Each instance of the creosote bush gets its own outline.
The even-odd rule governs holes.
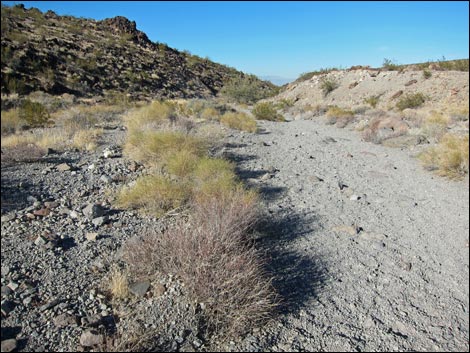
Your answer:
[[[269,102],[262,102],[257,104],[256,104],[252,111],[253,115],[258,119],[260,120],[279,121],[284,121],[284,118],[278,113],[276,108],[273,103]]]
[[[408,94],[403,97],[397,102],[396,107],[401,111],[408,108],[416,108],[421,106],[425,102],[426,98],[422,93],[417,93],[413,94]]]
[[[324,77],[323,77],[320,83],[320,87],[325,97],[334,90],[339,87],[339,84],[335,80]]]
[[[419,158],[422,162],[425,168],[435,171],[439,175],[454,179],[459,179],[468,174],[469,168],[469,136],[459,136],[452,134],[446,134],[437,146],[432,147],[420,154]]]
[[[256,132],[257,128],[256,121],[251,117],[244,113],[226,112],[220,119],[220,123],[234,129],[250,132]]]
[[[19,110],[19,114],[20,118],[27,122],[31,127],[40,127],[44,126],[50,122],[50,115],[45,106],[37,102],[33,102],[29,100],[25,100],[21,105]]]
[[[259,100],[273,96],[278,93],[277,87],[270,83],[261,81],[254,76],[246,75],[245,76],[235,77],[225,84],[221,91],[221,95],[225,97],[229,100],[241,103],[248,103],[246,104],[254,103]]]
[[[379,101],[380,97],[380,95],[375,95],[377,96],[372,96],[365,99],[364,98],[364,103],[369,104],[372,108],[376,108],[377,105]]]

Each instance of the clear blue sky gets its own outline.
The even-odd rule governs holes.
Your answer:
[[[24,3],[27,8],[36,7],[43,11],[50,9],[61,15],[102,19],[121,15],[135,21],[138,29],[144,31],[152,41],[163,42],[174,48],[190,52],[259,76],[275,75],[294,79],[302,73],[332,66],[347,68],[352,65],[362,65],[381,66],[385,57],[401,64],[440,59],[444,56],[448,59],[469,58],[469,5],[468,1],[416,2],[210,2],[159,2],[131,1],[127,2],[35,1],[3,1],[8,5]]]

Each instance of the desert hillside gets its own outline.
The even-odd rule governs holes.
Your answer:
[[[176,50],[163,43],[155,43],[150,41],[145,33],[138,30],[135,22],[121,16],[100,21],[69,16],[60,16],[51,11],[44,13],[34,8],[26,9],[21,5],[7,7],[2,5],[2,38],[1,42],[2,70],[1,88],[3,93],[16,93],[23,94],[35,91],[41,91],[56,95],[67,93],[79,96],[101,96],[117,92],[131,95],[135,98],[171,98],[210,97],[216,95],[224,85],[232,79],[240,77],[259,82],[260,90],[271,91],[275,86],[268,82],[261,81],[253,76],[246,75],[230,67],[212,62],[207,58],[203,58]]]

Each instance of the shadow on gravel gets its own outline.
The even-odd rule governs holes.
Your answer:
[[[277,293],[280,297],[281,303],[279,310],[280,314],[294,313],[305,307],[310,300],[316,297],[326,281],[326,265],[321,258],[293,251],[291,244],[299,238],[310,234],[316,231],[318,223],[317,217],[300,214],[280,207],[276,212],[264,216],[255,229],[258,248],[265,253],[267,260],[267,271],[274,276],[273,285]],[[264,202],[275,203],[285,192],[287,188],[269,185],[269,180],[265,180],[262,185],[258,184],[254,185]],[[245,180],[269,173],[265,170],[255,171],[237,168],[236,172],[239,178]],[[246,160],[244,156],[233,155],[235,161]]]
[[[1,340],[14,339],[18,338],[17,337],[21,332],[21,327],[17,326],[13,327],[6,326],[6,327],[1,326]],[[17,347],[15,351],[21,351],[25,349],[27,343],[27,339],[19,339],[17,342]]]
[[[1,183],[1,212],[2,214],[22,209],[28,206],[27,197],[30,195],[29,190],[33,187],[26,180],[16,179],[13,180],[12,178],[6,176],[2,170]]]
[[[326,267],[321,258],[315,257],[297,252],[291,249],[290,243],[294,242],[297,238],[305,236],[315,231],[315,227],[317,223],[316,219],[312,217],[306,218],[305,216],[292,213],[286,214],[279,213],[274,214],[259,225],[257,230],[261,236],[260,245],[267,255],[269,260],[267,269],[274,277],[273,285],[280,296],[281,301],[280,314],[294,313],[303,308],[311,299],[315,298],[326,282]]]

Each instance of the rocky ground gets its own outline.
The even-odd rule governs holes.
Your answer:
[[[235,134],[231,136],[232,147],[229,151],[240,164],[240,174],[260,189],[265,197],[268,214],[260,243],[270,256],[277,289],[286,300],[282,315],[260,332],[248,337],[236,350],[256,351],[468,351],[469,251],[468,247],[469,207],[468,180],[457,182],[436,177],[422,169],[410,150],[399,150],[362,142],[356,134],[322,124],[321,120],[295,121],[284,123],[263,122],[264,133],[256,134]]]
[[[86,350],[114,331],[130,330],[138,317],[139,329],[154,333],[165,332],[154,347],[162,350],[183,351],[211,349],[261,351],[397,351],[412,350],[455,351],[468,350],[469,254],[468,250],[469,206],[468,181],[448,181],[423,170],[410,152],[362,142],[356,134],[314,121],[299,120],[285,123],[261,122],[259,134],[231,132],[221,153],[238,163],[240,176],[249,184],[260,189],[266,209],[257,230],[257,246],[265,251],[269,268],[275,276],[274,283],[283,301],[281,312],[265,327],[227,343],[207,342],[198,325],[196,308],[186,299],[184,284],[173,278],[162,277],[159,283],[135,282],[132,287],[133,297],[126,302],[116,302],[109,297],[106,284],[111,264],[115,263],[120,245],[133,236],[151,229],[162,229],[172,220],[158,220],[115,208],[111,203],[113,191],[146,171],[142,167],[123,158],[119,149],[126,133],[119,128],[105,130],[103,145],[94,153],[49,151],[46,156],[21,164],[2,157],[1,193],[2,197],[1,241],[2,351],[67,351]]]

